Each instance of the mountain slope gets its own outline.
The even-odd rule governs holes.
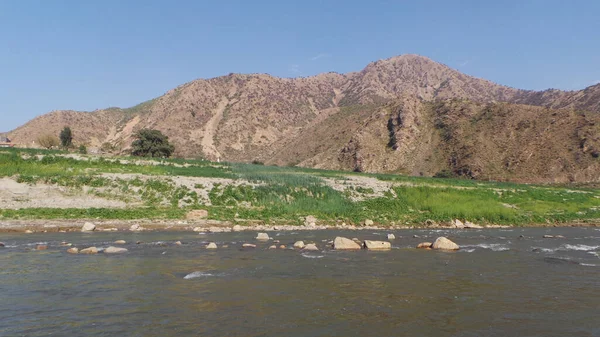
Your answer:
[[[556,114],[565,120],[564,130],[555,130],[566,138],[555,139],[556,146],[567,146],[576,149],[582,137],[595,149],[593,126],[585,126],[587,131],[580,130],[585,124],[574,110],[587,110],[592,121],[600,110],[600,85],[574,92],[551,90],[538,92],[514,89],[469,76],[422,56],[404,55],[371,63],[360,72],[344,74],[328,73],[306,78],[278,78],[263,74],[236,74],[205,80],[196,80],[173,89],[162,96],[129,109],[114,108],[87,113],[60,111],[38,117],[9,133],[16,144],[31,144],[43,133],[57,134],[67,124],[74,130],[75,142],[99,148],[105,142],[120,151],[126,151],[130,145],[133,133],[141,128],[156,128],[166,134],[175,145],[177,155],[189,157],[201,156],[212,160],[247,161],[256,160],[279,165],[293,165],[378,172],[396,172],[429,175],[448,169],[460,174],[489,179],[534,179],[540,168],[534,165],[519,165],[532,174],[525,174],[511,166],[495,169],[466,158],[479,158],[479,151],[491,151],[480,144],[469,145],[445,139],[450,131],[438,129],[440,118],[434,113],[443,107],[444,115],[453,116],[451,132],[462,132],[478,138],[479,131],[466,122],[473,119],[480,104],[503,102],[522,104],[518,106],[489,105],[497,114],[491,124],[475,123],[482,130],[499,136],[490,137],[498,144],[520,147],[527,139],[513,136],[514,132],[536,139],[535,133],[554,128],[548,115]],[[595,179],[593,175],[577,173],[590,163],[575,158],[569,158],[573,171],[550,171],[562,181]],[[531,123],[549,123],[543,127],[516,130],[512,122],[520,113]],[[541,166],[550,154],[539,157],[530,156],[528,160],[537,160]],[[532,143],[532,150],[545,151],[542,144]],[[465,105],[447,102],[453,99],[469,100]],[[523,105],[533,105],[562,110],[558,112]],[[461,147],[469,147],[468,157],[462,158]],[[456,165],[458,159],[471,170],[462,170]],[[554,179],[546,174],[542,180],[546,181]],[[502,110],[502,106],[511,112],[502,114]],[[510,155],[520,158],[516,151]],[[454,135],[452,140],[463,139]],[[573,136],[584,133],[588,136]]]

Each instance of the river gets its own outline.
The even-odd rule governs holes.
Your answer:
[[[0,234],[0,240],[7,246],[0,249],[0,336],[372,336],[600,336],[600,230],[595,228],[516,228],[473,230],[395,230],[392,251],[332,251],[325,242],[339,236],[386,240],[387,231],[309,231],[268,233],[283,244],[290,245],[297,240],[313,241],[323,250],[309,253],[288,249],[267,250],[271,242],[260,243],[254,239],[255,232],[200,234],[188,232],[140,232]],[[120,255],[70,255],[59,243],[66,240],[81,249],[88,246],[107,247],[119,239],[126,240],[128,252]],[[462,246],[460,251],[450,252],[414,249],[419,242],[432,241],[439,236],[445,236]],[[204,250],[207,241],[216,241],[218,250]],[[256,249],[240,249],[243,242],[257,243]],[[36,244],[48,244],[48,250],[35,251]],[[542,238],[546,234],[562,235],[566,238]]]

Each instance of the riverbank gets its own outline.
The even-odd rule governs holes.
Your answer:
[[[75,221],[71,220],[8,220],[0,221],[0,233],[45,233],[68,232],[80,232],[86,223],[94,224],[94,231],[101,232],[138,232],[147,231],[166,232],[175,231],[207,233],[239,232],[246,231],[263,231],[267,232],[286,231],[342,230],[373,231],[378,230],[387,231],[421,229],[454,229],[466,231],[480,229],[500,229],[514,228],[514,226],[488,224],[484,226],[470,224],[459,226],[455,222],[436,224],[424,224],[420,226],[403,226],[351,225],[343,223],[335,224],[294,225],[286,224],[265,224],[260,222],[241,224],[234,224],[228,221],[210,220],[193,221],[177,220],[131,220],[127,221],[119,220],[89,220],[83,219]],[[579,227],[600,227],[600,223],[581,223],[553,224],[529,224],[517,228],[544,228]]]
[[[509,226],[594,226],[600,223],[600,189],[578,186],[534,185],[454,179],[412,177],[393,174],[369,174],[290,167],[272,167],[260,165],[209,162],[204,160],[158,160],[123,157],[106,157],[33,150],[8,149],[0,151],[0,223],[31,223],[32,230],[43,231],[47,224],[68,230],[73,226],[64,224],[89,221],[125,229],[137,223],[149,228],[186,230],[200,228],[241,226],[257,230],[288,226],[296,231],[310,225],[341,228],[462,228],[455,223],[458,218],[463,225],[473,224],[484,227]],[[4,230],[12,230],[18,226],[6,225]]]

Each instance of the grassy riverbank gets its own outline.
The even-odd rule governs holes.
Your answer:
[[[261,165],[217,163],[200,160],[165,160],[77,155],[60,152],[16,149],[0,150],[0,177],[3,182],[1,200],[0,219],[183,219],[191,209],[208,209],[209,219],[243,223],[248,220],[259,220],[267,222],[299,224],[305,216],[312,215],[323,221],[358,224],[369,218],[379,225],[401,225],[418,226],[429,220],[442,223],[457,219],[483,224],[523,225],[544,223],[561,224],[573,222],[598,223],[600,218],[600,189],[560,186],[537,186],[464,180],[353,173],[290,167],[270,167]],[[43,188],[44,193],[56,193],[56,203],[35,193]],[[86,200],[78,205],[60,202],[70,198]],[[119,206],[105,207],[110,202]]]

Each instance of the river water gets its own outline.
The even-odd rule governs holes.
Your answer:
[[[261,243],[254,240],[255,232],[200,234],[184,232],[0,234],[0,240],[7,246],[0,249],[0,336],[393,336],[600,336],[600,230],[593,228],[517,228],[505,230],[396,230],[392,250],[384,252],[363,251],[345,252],[328,250],[325,241],[340,236],[385,240],[387,231],[326,231],[269,233],[286,246],[297,240],[314,241],[323,251],[307,253],[291,250],[266,250],[273,242]],[[59,242],[68,241],[81,249],[89,246],[106,247],[118,239],[126,240],[129,252],[121,255],[69,255]],[[413,249],[420,241],[431,241],[445,235],[463,247],[458,253]],[[215,241],[221,247],[214,251],[203,249],[207,241]],[[256,249],[240,249],[243,242],[257,243]],[[48,250],[34,251],[36,243],[47,243]],[[566,238],[544,239],[544,234],[562,235]],[[184,245],[174,245],[180,239]]]

